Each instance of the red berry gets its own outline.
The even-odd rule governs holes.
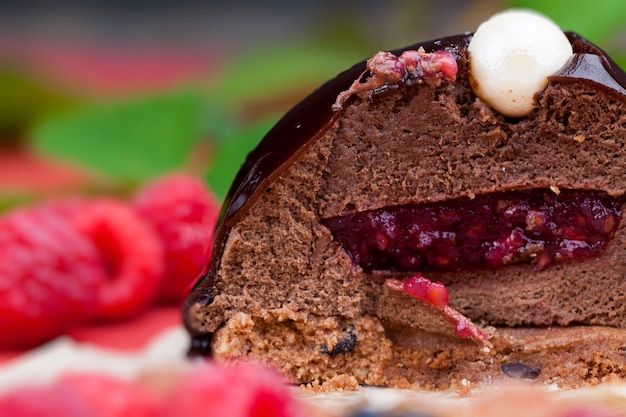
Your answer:
[[[55,417],[59,416],[70,417],[100,417],[96,410],[92,409],[85,399],[78,397],[75,392],[67,387],[24,387],[15,389],[0,399],[0,415],[4,416],[19,417]]]
[[[114,379],[103,375],[66,375],[51,385],[47,386],[18,388],[10,392],[0,400],[0,415],[4,416],[25,417],[54,417],[58,416],[71,417],[157,417],[159,410],[159,402],[155,394],[144,389],[140,385]]]
[[[72,215],[72,222],[78,230],[90,239],[99,250],[101,263],[105,266],[107,273],[106,279],[100,290],[98,317],[105,320],[115,320],[129,317],[140,312],[156,299],[162,280],[163,273],[162,244],[152,228],[128,205],[111,199],[98,199],[81,204]]]
[[[92,317],[98,308],[98,288],[105,279],[105,270],[99,262],[96,247],[81,234],[51,204],[38,207],[21,209],[11,212],[0,219],[0,348],[22,348],[31,347],[56,337],[68,326]]]
[[[109,376],[94,374],[76,374],[63,376],[55,385],[57,390],[63,388],[75,393],[76,397],[87,403],[92,410],[97,410],[98,417],[157,417],[160,407],[160,402],[156,394],[135,383],[119,380]]]
[[[185,174],[174,174],[157,180],[139,192],[134,200],[134,207],[157,231],[164,245],[165,275],[159,299],[165,302],[180,302],[186,295],[191,285],[197,277],[202,267],[209,257],[211,238],[219,212],[219,206],[214,196],[200,180]]]
[[[409,295],[413,297],[429,303],[439,308],[443,308],[448,304],[449,294],[447,288],[440,282],[434,282],[418,274],[417,274],[403,281],[403,290]]]
[[[181,380],[166,399],[163,411],[163,417],[187,416],[191,417],[198,416],[261,417],[269,416],[278,417],[303,417],[307,415],[302,405],[298,402],[282,379],[272,371],[264,368],[247,364],[243,364],[232,366],[220,366],[207,364],[196,369]]]
[[[617,417],[622,414],[614,410],[605,409],[596,407],[590,407],[586,408],[575,409],[569,410],[564,413],[559,415],[558,417]]]
[[[432,282],[427,289],[427,299],[434,305],[439,308],[442,308],[448,305],[449,299],[449,293],[447,289],[442,282]]]

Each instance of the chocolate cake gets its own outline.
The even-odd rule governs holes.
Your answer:
[[[621,219],[626,190],[626,75],[603,51],[575,33],[565,33],[574,54],[535,96],[531,113],[520,117],[504,116],[476,94],[476,81],[471,75],[468,47],[474,35],[467,33],[384,53],[358,64],[322,86],[283,117],[249,156],[230,189],[218,226],[211,261],[185,303],[184,322],[192,338],[192,352],[221,360],[258,359],[279,368],[295,382],[317,384],[348,378],[361,384],[440,389],[513,378],[572,387],[595,384],[609,377],[626,377],[626,225]]]

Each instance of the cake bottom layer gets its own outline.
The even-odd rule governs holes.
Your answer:
[[[419,329],[385,322],[374,316],[364,316],[352,319],[333,316],[327,317],[281,309],[264,312],[256,317],[239,312],[214,334],[212,348],[216,360],[251,360],[266,363],[285,373],[292,382],[319,386],[347,376],[359,384],[414,389],[463,389],[473,385],[491,384],[512,379],[532,380],[540,384],[551,384],[561,388],[573,388],[596,385],[606,379],[616,377],[626,377],[626,330],[599,326],[582,326],[531,328],[487,328],[493,348],[489,348],[469,340],[441,334],[429,333]]]

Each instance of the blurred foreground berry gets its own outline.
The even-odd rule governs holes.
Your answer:
[[[298,399],[278,374],[271,370],[250,364],[230,366],[203,363],[171,373],[166,370],[156,370],[149,378],[168,378],[168,383],[156,388],[140,378],[132,381],[120,380],[110,376],[92,373],[66,374],[49,385],[18,387],[0,395],[0,415],[15,417],[46,417],[50,416],[81,417],[192,417],[196,416],[239,417],[311,417],[310,408]]]
[[[190,286],[197,277],[203,264],[208,261],[212,234],[219,212],[219,206],[214,196],[202,181],[185,174],[173,174],[154,181],[139,192],[133,200],[133,204],[138,213],[156,229],[163,243],[165,264],[165,274],[159,299],[164,302],[181,302],[187,294]]]
[[[66,375],[54,384],[49,386],[17,388],[0,399],[0,415],[16,417],[55,417],[59,416],[70,417],[158,417],[159,402],[155,394],[134,383],[118,380],[108,376],[92,374]]]
[[[88,404],[92,410],[97,411],[97,416],[102,417],[156,417],[160,408],[160,400],[156,394],[139,384],[132,382],[120,380],[110,376],[95,374],[70,374],[62,377],[56,385],[74,391],[77,397]]]
[[[0,221],[0,348],[28,348],[49,340],[59,335],[69,326],[94,317],[100,307],[98,293],[100,287],[106,278],[106,271],[100,260],[97,247],[84,235],[74,228],[68,219],[50,204],[37,207],[18,209],[7,214]]]
[[[0,399],[0,415],[4,416],[19,417],[54,417],[58,416],[71,417],[94,417],[98,416],[85,400],[76,396],[76,393],[66,387],[61,386],[59,387],[33,387],[17,388],[4,397]]]
[[[302,404],[298,401],[278,374],[269,369],[254,365],[244,364],[229,366],[222,366],[207,364],[198,367],[184,377],[174,388],[165,401],[162,417],[188,416],[186,417],[205,416],[253,417],[304,417],[309,415]]]

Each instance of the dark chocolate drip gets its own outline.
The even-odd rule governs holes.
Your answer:
[[[590,81],[599,85],[599,86],[618,93],[621,95],[626,95],[626,90],[623,85],[619,83],[617,79],[611,77],[610,73],[606,71],[603,65],[605,63],[601,56],[590,54],[575,54],[566,67],[548,79],[553,82],[567,82],[568,80],[575,79]]]
[[[611,92],[616,93],[622,96],[626,96],[626,75],[616,63],[602,50],[574,33],[567,33],[569,39],[572,44],[575,54],[569,62],[559,71],[548,79],[552,82],[590,81]]]
[[[198,283],[187,300],[185,307],[186,312],[194,303],[209,304],[214,296],[214,281],[227,237],[230,230],[267,186],[311,145],[324,134],[341,112],[331,110],[338,94],[349,88],[353,81],[359,78],[365,70],[367,61],[362,61],[323,85],[291,110],[269,131],[256,148],[250,153],[235,179],[226,198],[215,235],[212,262],[206,266]],[[559,72],[549,78],[550,82],[563,83],[592,82],[622,97],[626,97],[626,74],[601,49],[574,33],[565,33],[572,44],[575,55]],[[398,55],[405,50],[423,48],[428,52],[445,49],[457,56],[464,54],[472,37],[470,32],[433,41],[409,46],[392,52]],[[189,330],[194,330],[188,325]]]

